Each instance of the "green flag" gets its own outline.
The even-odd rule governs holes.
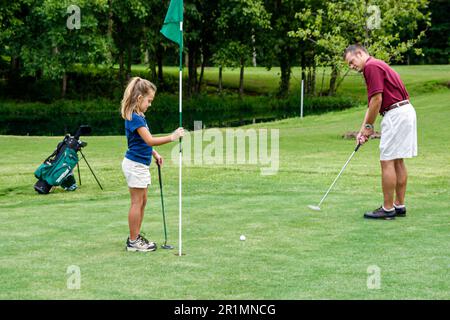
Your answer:
[[[160,32],[167,38],[176,43],[180,46],[180,50],[184,49],[183,48],[183,42],[182,31],[180,27],[180,22],[183,22],[183,0],[171,0],[170,3],[169,8],[166,15],[163,26]]]

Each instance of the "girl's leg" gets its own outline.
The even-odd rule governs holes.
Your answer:
[[[131,199],[131,203],[128,218],[130,233],[130,240],[135,241],[138,235],[139,235],[140,229],[142,222],[142,205],[146,196],[147,192],[147,188],[129,188]]]
[[[148,192],[147,188],[145,188],[145,192],[143,198],[142,204],[141,204],[140,221],[139,230],[143,229],[142,228],[142,224],[144,216],[144,213],[147,201],[147,196]]]

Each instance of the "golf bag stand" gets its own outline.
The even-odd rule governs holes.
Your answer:
[[[103,188],[94,172],[88,162],[85,156],[80,149],[79,151],[82,157],[86,163],[91,173],[95,179],[97,183],[101,190],[103,190]],[[81,186],[81,177],[79,168],[77,163],[79,179],[80,184]]]

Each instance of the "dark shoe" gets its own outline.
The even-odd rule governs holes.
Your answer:
[[[396,214],[395,210],[394,210],[390,212],[384,210],[383,207],[381,207],[371,212],[367,212],[364,214],[364,218],[373,219],[383,219],[388,220],[395,219]]]
[[[395,207],[395,213],[397,217],[405,217],[406,215],[406,207],[400,208]]]

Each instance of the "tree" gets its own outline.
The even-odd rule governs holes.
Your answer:
[[[161,13],[167,12],[169,2],[158,0],[148,0],[149,8],[149,17],[144,22],[144,31],[142,44],[143,46],[142,50],[147,57],[152,79],[159,84],[164,84],[163,69],[163,58],[166,50],[168,46],[176,47],[170,42],[164,40],[166,40],[160,32],[160,30],[163,24],[165,16]]]
[[[253,51],[253,46],[261,40],[258,37],[259,34],[270,29],[270,14],[266,11],[262,0],[221,0],[219,6],[220,16],[217,20],[218,28],[218,35],[222,42],[218,49],[224,53],[230,55],[229,58],[236,59],[240,67],[239,96],[242,97],[244,90],[244,68],[251,62]]]
[[[450,2],[446,0],[432,0],[429,5],[429,9],[431,13],[431,26],[426,33],[426,37],[422,38],[419,44],[423,50],[423,56],[418,57],[414,54],[411,58],[411,63],[444,64],[450,63],[450,22],[448,16],[450,9]]]
[[[292,67],[300,57],[303,49],[301,42],[297,39],[292,37],[288,37],[288,32],[299,27],[299,20],[295,19],[295,13],[304,7],[304,2],[296,0],[278,0],[274,1],[270,0],[265,0],[265,9],[271,14],[271,22],[270,20],[271,29],[264,32],[257,36],[263,38],[262,44],[264,55],[263,64],[269,69],[274,65],[279,65],[281,73],[280,76],[280,83],[278,91],[278,95],[282,97],[287,95],[289,91],[291,72]]]
[[[316,60],[320,63],[330,65],[332,70],[329,87],[329,95],[333,95],[344,78],[338,80],[342,71],[345,66],[342,57],[343,50],[351,43],[363,43],[372,55],[387,62],[397,62],[402,60],[405,53],[414,47],[425,34],[425,30],[420,31],[418,35],[414,37],[414,33],[417,29],[419,20],[429,26],[429,15],[426,11],[428,0],[400,1],[390,0],[382,1],[354,0],[327,1],[325,9],[314,10],[310,7],[304,9],[295,16],[304,23],[303,27],[289,33],[290,36],[314,43],[320,53]],[[416,54],[421,54],[421,49],[415,49]],[[375,15],[379,12],[379,16]]]
[[[23,0],[10,6],[8,28],[1,33],[6,37],[2,40],[6,49],[6,54],[10,56],[14,73],[23,76],[30,76],[54,80],[58,79],[62,80],[61,96],[65,96],[67,81],[67,72],[75,64],[95,64],[103,62],[107,59],[107,46],[105,38],[99,33],[97,15],[104,10],[105,1],[99,1],[95,3],[86,0],[77,2],[78,6],[74,7],[56,0],[37,1],[29,0]],[[82,11],[82,16],[77,15],[78,10]]]
[[[141,49],[140,44],[144,36],[144,30],[145,20],[149,19],[150,9],[150,2],[147,0],[111,0],[109,5],[112,5],[113,32],[112,33],[115,45],[117,49],[117,53],[114,58],[119,61],[119,78],[122,84],[131,77],[131,66],[134,59],[140,60],[140,53]],[[139,52],[139,57],[135,56],[134,52]],[[124,71],[126,63],[126,73]]]

